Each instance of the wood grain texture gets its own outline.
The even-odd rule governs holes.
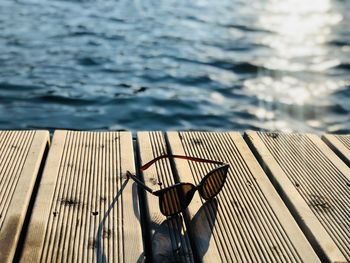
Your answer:
[[[130,132],[88,132],[56,131],[54,136],[33,210],[20,262],[141,262],[144,260],[137,191],[136,185],[125,177],[126,170],[135,171],[132,137]]]
[[[350,168],[350,135],[335,135],[327,134],[322,136],[323,141],[343,160]]]
[[[160,211],[159,207],[158,198],[146,192],[147,219],[148,229],[150,238],[152,253],[152,262],[194,262],[193,254],[191,248],[186,225],[182,215],[169,218],[165,217]],[[138,132],[138,139],[140,153],[141,165],[146,163],[158,156],[168,153],[163,132]],[[171,185],[176,182],[170,163],[168,159],[164,159],[157,162],[148,169],[142,173],[145,184],[155,191]]]
[[[227,162],[230,166],[227,180],[223,189],[215,199],[206,202],[196,193],[188,209],[190,232],[190,236],[199,261],[208,262],[319,262],[318,258],[281,199],[239,133],[189,132],[168,132],[167,134],[172,154],[192,156]],[[216,165],[180,160],[175,160],[176,168],[180,181],[198,184],[201,180]]]
[[[0,262],[12,262],[15,252],[21,231],[28,208],[34,186],[38,175],[39,169],[44,157],[45,150],[49,143],[49,133],[46,131],[0,131]]]
[[[350,170],[318,136],[309,134],[287,134],[247,132],[247,139],[268,172],[272,180],[303,230],[325,261],[336,262],[350,262],[350,205],[349,200]]]

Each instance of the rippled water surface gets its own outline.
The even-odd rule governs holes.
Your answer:
[[[215,1],[149,0],[51,1],[37,0],[0,0],[0,129],[32,128],[113,129],[144,130],[228,130],[261,129],[288,131],[300,131],[350,133],[350,1],[330,0],[271,0],[253,1],[225,0]]]

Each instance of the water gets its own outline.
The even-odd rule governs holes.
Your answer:
[[[273,130],[284,131],[350,133],[350,1],[330,0],[268,0],[258,1],[222,0],[218,1],[146,0],[61,1],[53,0],[0,0],[0,129],[55,128],[84,129],[168,130]]]

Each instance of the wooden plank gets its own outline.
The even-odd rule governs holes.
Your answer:
[[[21,230],[23,225],[39,170],[41,164],[44,156],[45,150],[49,143],[49,133],[46,131],[0,131],[0,262],[12,262],[19,239]]]
[[[194,262],[192,251],[189,240],[186,226],[182,215],[168,218],[161,214],[159,209],[158,198],[146,193],[145,201],[147,208],[147,221],[149,234],[151,241],[151,262]],[[141,165],[148,162],[158,156],[167,153],[166,144],[163,133],[159,132],[138,132],[138,141],[140,150],[140,157]],[[175,183],[174,177],[169,160],[165,159],[157,162],[143,173],[143,177],[145,184],[154,190],[157,190]]]
[[[192,156],[227,162],[230,166],[227,180],[224,187],[218,196],[211,201],[206,202],[196,194],[188,208],[191,233],[190,237],[193,241],[198,261],[207,262],[320,262],[317,256],[267,177],[239,133],[187,132],[167,132],[172,153],[181,155]],[[180,181],[198,184],[201,180],[216,165],[186,161],[177,159],[175,162],[177,171]]]
[[[309,134],[286,134],[253,132],[249,131],[246,135],[247,140],[263,164],[271,179],[307,236],[324,261],[337,262],[350,262],[350,205],[349,200],[350,170],[327,146],[318,136]]]
[[[327,134],[322,136],[323,141],[347,164],[350,168],[350,135],[335,135]]]
[[[53,140],[33,210],[21,257],[21,262],[37,262],[41,261],[64,262],[140,262],[144,259],[137,192],[136,185],[131,181],[126,180],[125,174],[127,170],[135,173],[134,157],[131,132],[88,132],[56,131]]]

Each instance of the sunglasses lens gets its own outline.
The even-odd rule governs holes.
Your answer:
[[[178,213],[185,209],[191,201],[195,191],[194,190],[194,186],[190,184],[180,184],[166,190],[160,197],[160,209],[162,213],[166,216],[170,216]]]
[[[214,171],[211,174],[202,180],[202,186],[200,192],[203,198],[206,200],[210,199],[217,195],[222,188],[223,184],[224,184],[227,176],[228,166],[226,166]]]

